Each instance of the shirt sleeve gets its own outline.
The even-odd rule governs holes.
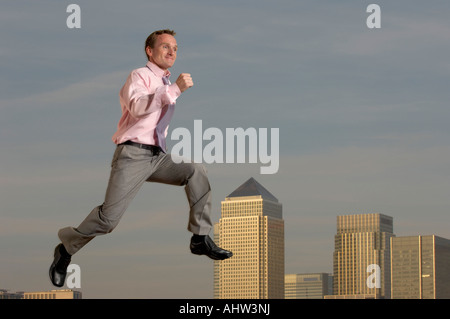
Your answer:
[[[138,118],[143,118],[154,112],[159,110],[167,104],[175,104],[176,100],[179,96],[181,92],[176,84],[158,86],[153,94],[149,94],[149,89],[151,85],[149,77],[144,78],[141,73],[140,73],[135,70],[129,76],[120,93],[120,97],[124,106],[133,117]]]

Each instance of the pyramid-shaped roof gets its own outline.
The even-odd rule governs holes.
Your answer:
[[[236,197],[255,196],[259,196],[259,195],[264,199],[270,200],[271,201],[278,202],[278,199],[252,177],[249,179],[230,194],[226,197]]]

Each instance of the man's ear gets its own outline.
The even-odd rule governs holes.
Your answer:
[[[149,59],[149,61],[151,56],[152,58],[152,50],[150,46],[147,46],[146,48],[146,52]]]

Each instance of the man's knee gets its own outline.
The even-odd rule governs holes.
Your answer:
[[[206,167],[202,164],[200,163],[192,163],[192,172],[187,180],[191,181],[191,180],[195,183],[209,184]]]
[[[205,166],[203,164],[199,163],[194,163],[195,165],[196,172],[197,171],[202,175],[207,176],[207,170]]]

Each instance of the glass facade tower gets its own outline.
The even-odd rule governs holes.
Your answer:
[[[391,238],[392,280],[392,299],[450,299],[450,240],[433,235],[427,236],[410,236]]]
[[[282,218],[282,206],[275,197],[254,179],[250,178],[221,202],[221,219],[215,226],[215,238],[221,248],[233,251],[233,257],[223,261],[214,261],[214,298],[223,299],[284,299],[284,222]]]
[[[346,215],[337,217],[337,233],[335,236],[335,248],[333,258],[334,295],[343,298],[353,298],[356,296],[361,296],[361,298],[390,298],[390,238],[394,236],[393,231],[393,218],[389,216],[373,213],[375,214],[368,214]],[[373,275],[379,279],[376,284],[368,283],[368,279]]]

